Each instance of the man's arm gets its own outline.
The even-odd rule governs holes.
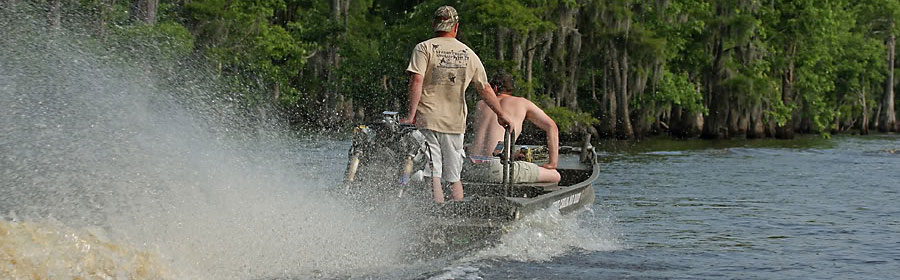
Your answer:
[[[558,132],[558,128],[555,122],[542,110],[534,104],[529,101],[526,114],[527,119],[538,127],[546,132],[547,138],[547,146],[549,150],[549,159],[548,163],[542,166],[549,169],[556,169],[558,162],[559,143]]]
[[[487,114],[493,113],[488,111],[487,107],[483,101],[476,102],[476,110],[474,122],[474,140],[469,148],[470,149],[466,152],[472,155],[483,155],[483,152],[485,144],[485,139],[487,136],[487,131],[492,122]]]
[[[409,101],[408,106],[409,110],[406,118],[400,122],[407,123],[414,123],[416,115],[418,104],[421,98],[424,81],[424,77],[420,74],[409,72],[409,80],[408,95]]]
[[[511,123],[508,118],[505,114],[503,110],[495,93],[489,84],[485,83],[483,87],[480,88],[476,87],[479,93],[483,99],[486,104],[496,113],[498,122],[501,126],[505,126]]]

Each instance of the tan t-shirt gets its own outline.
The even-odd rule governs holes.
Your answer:
[[[417,107],[416,120],[417,127],[444,133],[463,134],[465,130],[467,111],[465,100],[465,93],[467,86],[471,83],[478,87],[485,87],[489,83],[482,63],[477,55],[467,46],[454,38],[446,37],[436,37],[417,44],[412,54],[409,65],[405,71],[422,75],[424,79],[422,96]]]

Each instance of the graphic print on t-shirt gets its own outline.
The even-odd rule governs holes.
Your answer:
[[[432,81],[439,85],[456,85],[457,81],[463,81],[469,60],[469,56],[467,49],[457,50],[439,50],[440,45],[433,44],[435,55],[439,60],[433,71]]]

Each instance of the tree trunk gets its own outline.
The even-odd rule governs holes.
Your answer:
[[[324,111],[320,120],[327,124],[335,123],[344,111],[343,105],[344,97],[338,90],[338,77],[334,70],[340,67],[341,61],[339,43],[334,41],[328,44],[324,52],[324,60],[321,60],[321,65],[326,83],[323,94],[324,96]],[[345,13],[349,6],[349,0],[330,0],[329,5],[331,16],[331,20],[336,24],[345,24],[347,21]],[[338,38],[336,41],[340,41],[344,34],[339,33],[334,36]]]
[[[566,95],[566,107],[574,111],[580,111],[578,107],[577,92],[577,72],[580,53],[581,52],[582,36],[577,30],[573,30],[571,33],[572,40],[568,52],[569,57],[567,71],[568,83],[568,91]]]
[[[616,64],[613,58],[613,46],[612,42],[608,42],[604,51],[605,59],[603,65],[603,72],[600,102],[601,113],[599,117],[601,122],[599,132],[600,134],[612,137],[615,135],[616,119],[616,105],[614,84],[612,72],[617,72],[614,68]]]
[[[770,118],[769,118],[765,120],[765,125],[766,137],[775,138],[777,133],[777,123],[774,119]],[[766,105],[763,110],[764,111],[768,111],[768,105]]]
[[[341,105],[340,109],[342,110],[342,119],[348,121],[353,121],[353,120],[355,113],[354,107],[354,103],[352,98],[345,98],[345,96],[341,96]]]
[[[568,39],[577,33],[575,22],[578,10],[576,6],[570,7],[567,5],[560,5],[556,12],[557,19],[556,40],[553,45],[553,55],[551,65],[551,73],[550,85],[546,88],[555,91],[556,100],[556,106],[562,106],[568,103],[568,96],[570,92],[570,88],[574,86],[570,82],[567,75],[576,70],[572,69],[573,64],[567,58],[571,58],[571,54],[567,57],[567,53],[571,52],[571,43]],[[580,51],[580,39],[579,37],[578,47]]]
[[[897,125],[896,118],[896,114],[894,106],[894,72],[896,43],[896,36],[892,34],[888,40],[887,44],[888,52],[888,71],[886,79],[885,77],[884,94],[882,105],[883,110],[879,130],[883,132],[894,131],[900,131]]]
[[[675,104],[672,108],[669,125],[669,134],[678,138],[693,138],[701,135],[703,126],[703,118],[702,113],[694,112],[690,112]]]
[[[543,34],[544,41],[543,39],[543,45],[541,48],[540,52],[538,54],[538,60],[547,65],[546,61],[548,56],[550,55],[550,52],[554,41],[553,32],[554,31],[548,31]]]
[[[609,111],[610,123],[610,131],[615,133],[614,136],[618,136],[620,134],[617,130],[619,126],[618,107],[618,98],[621,87],[622,76],[618,52],[613,42],[609,40],[608,47],[608,54],[609,68],[612,72],[608,79],[609,80],[609,84],[606,90],[610,101],[609,107],[611,110]]]
[[[866,96],[865,92],[858,92],[860,103],[861,101],[863,111],[862,112],[862,121],[860,125],[860,135],[867,135],[869,132],[869,116],[870,112],[867,103]]]
[[[618,103],[617,106],[618,109],[617,114],[617,125],[616,130],[619,134],[619,137],[625,139],[634,139],[634,133],[630,118],[629,102],[630,98],[628,94],[628,82],[629,66],[628,51],[626,47],[622,51],[620,66],[621,68],[621,78],[618,92],[616,98]]]
[[[709,114],[704,124],[703,138],[712,139],[728,139],[728,128],[727,128],[729,109],[729,92],[719,84],[725,78],[724,67],[724,52],[722,44],[724,39],[719,38],[713,47],[713,68],[708,75],[707,84],[709,103]]]
[[[806,133],[813,133],[812,125],[813,126],[811,117],[806,110],[808,110],[808,104],[804,101],[798,102],[802,109],[796,111],[799,119],[799,126],[795,126],[795,132]],[[807,114],[803,114],[803,112],[807,112]],[[803,117],[803,115],[807,115],[807,117]]]
[[[596,74],[593,70],[590,75],[590,79],[591,85],[590,87],[591,91],[591,96],[593,101],[598,103],[602,102],[597,98],[596,91]]]
[[[683,125],[683,118],[685,114],[684,110],[678,105],[672,105],[672,108],[670,110],[670,114],[668,131],[669,135],[673,136],[677,138],[686,138],[685,134],[687,134],[684,126]]]
[[[277,103],[280,98],[280,84],[277,82],[275,82],[273,88],[273,97],[272,101],[276,103]]]
[[[832,126],[829,131],[830,134],[837,134],[841,132],[841,122],[840,115],[836,113],[833,119]]]
[[[765,138],[765,125],[762,118],[763,114],[761,102],[757,102],[750,110],[749,124],[749,128],[747,132],[747,138],[754,139],[758,139]]]
[[[337,21],[340,17],[343,5],[342,6],[341,0],[331,0],[330,2],[330,6],[331,18]]]
[[[793,88],[794,76],[794,66],[793,55],[796,50],[796,46],[793,46],[789,56],[789,62],[782,76],[782,101],[784,105],[789,106],[794,104]],[[785,124],[777,127],[776,132],[776,138],[783,139],[794,139],[794,129],[795,115],[799,117],[798,111],[796,108],[792,110],[791,115]]]
[[[158,0],[132,0],[132,4],[131,8],[132,14],[132,20],[139,21],[147,24],[152,25],[156,24],[157,18],[157,14]]]
[[[528,38],[527,48],[528,48],[527,54],[526,71],[526,81],[528,89],[528,98],[531,99],[533,91],[533,83],[532,85],[533,77],[533,65],[537,44],[538,37],[536,33],[530,32]]]
[[[496,30],[496,46],[495,50],[497,59],[502,61],[505,60],[506,39],[509,33],[509,29],[502,27],[498,27]]]
[[[99,25],[98,32],[100,37],[102,38],[103,42],[106,42],[107,38],[106,34],[108,21],[110,20],[110,14],[112,10],[115,5],[115,0],[99,0]]]
[[[556,30],[555,40],[552,49],[551,65],[549,74],[550,78],[546,80],[550,84],[544,88],[551,90],[551,92],[555,97],[555,106],[559,107],[562,103],[562,96],[565,94],[566,88],[565,78],[563,76],[564,69],[562,69],[565,63],[565,45],[564,47],[566,35],[565,28],[561,26]]]
[[[49,18],[50,28],[53,30],[61,30],[61,12],[62,0],[51,0],[49,10]]]
[[[528,40],[528,33],[513,32],[512,39],[513,40],[512,47],[512,59],[514,63],[514,68],[518,71],[523,71],[522,66],[524,58],[524,50],[526,43]]]
[[[742,104],[736,102],[732,102],[730,111],[733,116],[733,120],[730,124],[729,133],[730,137],[746,137],[749,124],[749,113],[744,109]]]
[[[617,98],[616,89],[612,88],[604,89],[604,97],[606,105],[606,118],[605,116],[606,123],[605,127],[607,132],[610,137],[615,137],[617,131],[616,129],[618,121],[617,112],[618,114],[618,105]]]
[[[343,0],[341,9],[342,7],[343,24],[345,27],[349,25],[349,10],[350,4],[352,0]],[[290,1],[285,1],[288,2]]]

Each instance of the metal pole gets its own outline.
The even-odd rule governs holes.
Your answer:
[[[505,126],[504,145],[503,152],[501,156],[501,162],[503,165],[503,179],[502,183],[505,192],[504,196],[510,196],[511,190],[511,159],[512,161],[511,153],[513,138],[514,131],[509,125]]]
[[[503,167],[502,182],[504,186],[510,183],[510,171],[509,160],[510,162],[511,131],[510,127],[505,125],[504,140],[504,145],[503,150],[501,154],[501,162]]]

